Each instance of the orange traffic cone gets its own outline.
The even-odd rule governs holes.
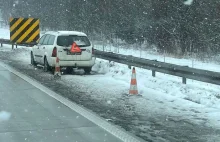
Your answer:
[[[61,76],[61,74],[59,62],[59,58],[57,56],[56,58],[55,69],[54,76]]]
[[[136,72],[134,67],[133,67],[131,81],[129,93],[129,95],[138,95],[137,83],[136,76]]]

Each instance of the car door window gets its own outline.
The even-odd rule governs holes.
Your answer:
[[[54,44],[55,36],[51,35],[48,42],[48,45],[53,45]]]
[[[44,35],[40,38],[39,43],[40,45],[43,44],[44,38],[45,40],[46,35]]]
[[[46,35],[46,36],[43,42],[43,45],[48,45],[48,40],[49,42],[50,35]]]

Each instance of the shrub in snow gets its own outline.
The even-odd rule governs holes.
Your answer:
[[[111,61],[109,64],[109,67],[111,67],[115,66],[115,62]]]
[[[109,63],[106,61],[97,61],[95,65],[93,66],[92,70],[98,73],[104,74],[109,72]]]
[[[121,73],[123,76],[126,72],[122,70],[121,69]]]

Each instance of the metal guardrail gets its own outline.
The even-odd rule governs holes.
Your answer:
[[[97,50],[93,51],[98,59],[99,58],[120,63],[128,65],[129,67],[134,66],[153,71],[152,72],[152,76],[156,77],[156,72],[164,73],[167,74],[175,76],[182,77],[182,81],[185,85],[186,83],[186,79],[190,79],[213,84],[220,85],[220,73],[211,71],[193,68],[191,68],[187,66],[182,66],[168,63],[160,62],[155,60],[151,60],[142,58],[135,57],[128,55],[117,54],[110,52],[105,52]],[[16,44],[14,44],[9,41],[11,40],[0,39],[1,47],[3,43],[4,44],[9,44],[14,45]],[[31,43],[29,44],[17,44],[16,45],[25,46],[31,46],[35,45],[35,43]]]
[[[164,73],[167,74],[175,76],[182,77],[182,81],[185,85],[186,83],[186,78],[209,83],[213,84],[220,85],[220,73],[211,71],[192,68],[186,66],[182,66],[168,63],[161,62],[154,60],[145,59],[136,57],[119,54],[117,54],[109,52],[105,52],[97,50],[95,50],[95,53],[96,57],[104,59],[111,61],[113,61],[124,64],[128,65],[129,67],[134,66],[150,70],[152,71],[152,76],[156,77],[156,72]]]
[[[12,45],[12,49],[14,49],[14,45],[17,49],[18,44],[20,46],[29,46],[30,47],[35,45],[37,43],[14,43],[7,39],[0,39],[0,45],[2,48],[3,44],[7,44]]]

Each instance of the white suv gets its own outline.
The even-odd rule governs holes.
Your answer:
[[[81,32],[71,31],[58,31],[56,32],[47,32],[40,38],[39,43],[32,48],[31,55],[31,65],[35,65],[39,64],[44,65],[44,71],[48,71],[49,70],[53,71],[55,66],[56,58],[57,57],[60,59],[59,62],[61,68],[66,66],[66,72],[71,73],[75,67],[78,68],[83,68],[86,74],[90,72],[92,67],[95,63],[95,58],[93,54],[93,50],[94,50],[88,38],[87,39],[87,35]],[[70,52],[71,46],[74,42],[80,47],[81,51],[81,53],[76,54]]]

